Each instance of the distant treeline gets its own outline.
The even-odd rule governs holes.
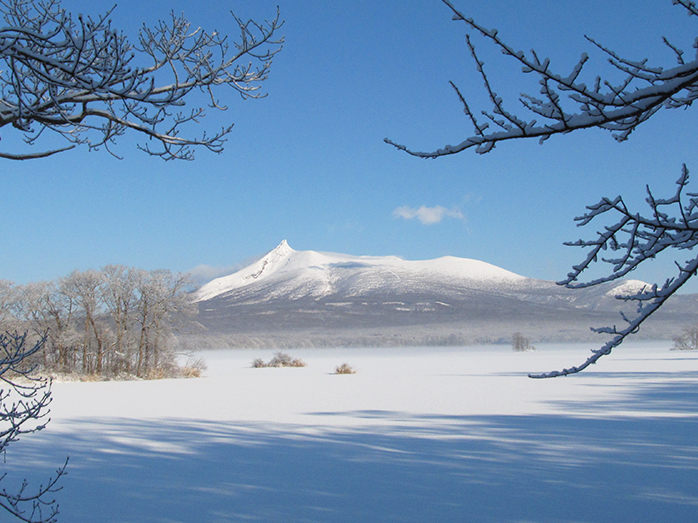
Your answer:
[[[44,348],[35,355],[32,364],[49,373],[65,373],[111,377],[131,375],[146,378],[172,376],[179,372],[176,361],[174,333],[191,324],[197,311],[187,293],[189,285],[186,275],[174,275],[168,270],[149,271],[117,265],[110,265],[98,270],[75,271],[56,281],[35,283],[19,286],[5,280],[0,280],[0,328],[2,332],[28,333],[27,343],[33,345],[44,340]]]

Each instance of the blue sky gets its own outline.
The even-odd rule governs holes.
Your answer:
[[[572,219],[601,197],[623,194],[641,210],[646,183],[659,195],[668,196],[684,162],[698,175],[698,122],[692,110],[661,112],[637,130],[628,142],[619,145],[607,132],[591,131],[553,138],[541,146],[535,140],[502,144],[484,157],[469,151],[436,161],[415,159],[383,143],[385,136],[422,151],[465,140],[470,129],[448,81],[453,80],[476,107],[487,109],[481,83],[464,43],[465,25],[452,21],[448,9],[439,0],[302,0],[205,2],[121,0],[112,16],[114,25],[133,35],[141,22],[151,25],[171,11],[184,12],[195,26],[236,35],[228,10],[244,18],[272,18],[279,4],[286,43],[263,87],[268,98],[244,101],[230,92],[227,112],[211,114],[202,124],[213,130],[230,121],[236,124],[222,155],[199,151],[194,162],[164,162],[134,149],[134,136],[123,139],[115,149],[124,159],[79,149],[48,159],[25,162],[1,161],[0,173],[4,210],[1,224],[5,249],[0,261],[0,277],[20,283],[57,278],[75,269],[97,268],[112,263],[185,272],[201,265],[223,270],[265,253],[285,238],[294,249],[425,259],[451,255],[482,260],[529,277],[559,280],[584,256],[580,249],[562,246],[563,241],[593,237],[597,227],[576,228]],[[660,41],[664,34],[690,54],[698,19],[691,20],[668,0],[558,1],[455,0],[456,5],[488,27],[494,27],[515,47],[549,56],[559,70],[568,72],[583,51],[591,52],[590,70],[608,71],[604,57],[583,39],[586,33],[629,57],[673,66],[673,58]],[[475,40],[497,89],[514,109],[518,91],[536,92],[536,84],[486,42]],[[109,8],[113,2],[64,0],[63,5],[73,13],[97,14]],[[633,276],[648,281],[661,281],[674,273],[670,261],[659,261]],[[0,148],[12,147],[12,131],[2,129]]]

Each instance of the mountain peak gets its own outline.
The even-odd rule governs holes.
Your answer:
[[[295,252],[289,245],[286,239],[283,239],[280,244],[267,254],[267,257],[273,253],[284,256],[288,255]]]
[[[257,262],[240,272],[250,272],[242,277],[246,280],[255,280],[264,275],[265,276],[278,269],[280,264],[286,259],[296,252],[288,244],[287,240],[283,239],[281,243]]]
[[[201,301],[206,300],[225,292],[229,289],[244,286],[254,282],[275,272],[279,269],[290,256],[296,252],[288,244],[287,240],[284,239],[280,244],[260,259],[247,267],[230,275],[215,279],[201,287],[197,292],[196,300]]]
[[[316,299],[334,294],[343,295],[354,295],[379,292],[411,292],[443,285],[466,285],[470,288],[520,284],[528,279],[487,263],[463,258],[445,257],[432,260],[410,261],[393,256],[359,256],[311,251],[294,251],[284,239],[280,244],[256,262],[233,274],[213,280],[199,289],[195,300],[204,301],[245,288],[245,294],[260,292],[259,300],[266,301],[272,296],[290,295],[295,299],[306,296]]]
[[[394,256],[363,256],[308,250],[296,251],[284,240],[264,256],[236,273],[211,281],[200,289],[194,299],[199,302],[200,320],[210,335],[237,346],[350,346],[410,344],[419,345],[438,343],[457,344],[480,342],[507,341],[515,331],[535,333],[538,339],[589,341],[589,326],[615,321],[624,303],[614,297],[639,291],[648,285],[638,281],[610,282],[589,289],[571,290],[549,281],[531,279],[479,260],[449,256],[428,260],[407,260]],[[685,313],[696,310],[694,300],[689,307],[687,301],[669,313],[674,326],[696,316]],[[666,323],[660,323],[649,335],[655,337],[660,330],[666,333]]]

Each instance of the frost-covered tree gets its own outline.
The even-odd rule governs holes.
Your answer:
[[[698,326],[693,326],[683,330],[681,335],[673,339],[674,345],[672,350],[698,350]]]
[[[147,138],[138,148],[165,159],[192,159],[194,146],[220,153],[233,124],[210,133],[194,131],[205,114],[204,105],[224,111],[224,88],[244,98],[261,98],[260,85],[268,76],[273,56],[281,49],[283,38],[276,34],[282,24],[278,17],[263,23],[243,20],[233,15],[231,21],[240,34],[234,43],[224,34],[192,27],[186,18],[174,15],[152,27],[143,27],[133,42],[110,24],[110,11],[94,18],[80,15],[75,18],[61,8],[59,0],[0,0],[0,130],[21,133],[27,146],[27,151],[0,151],[0,158],[23,160],[44,157],[82,145],[91,149],[110,148],[118,137],[130,130]],[[65,141],[65,146],[50,141],[46,149],[34,151],[32,147],[49,135],[56,135]],[[197,105],[185,111],[188,100]]]
[[[0,282],[0,314],[4,303],[8,303],[7,312],[0,316],[1,325],[11,326],[16,331],[26,331],[27,345],[43,339],[42,348],[31,360],[37,370],[48,373],[92,375],[112,378],[122,376],[156,377],[177,375],[175,332],[199,327],[193,319],[197,310],[189,295],[190,283],[187,274],[174,274],[167,270],[149,271],[117,265],[109,265],[99,270],[75,271],[55,282],[38,282],[16,287],[8,282]]]
[[[103,277],[103,283],[102,298],[105,306],[113,322],[114,328],[113,357],[112,367],[115,374],[131,372],[131,349],[133,336],[134,314],[136,307],[136,291],[139,279],[136,271],[120,265],[108,265],[102,269]]]
[[[698,98],[698,56],[688,60],[685,53],[665,38],[664,42],[675,56],[676,64],[669,67],[650,66],[647,60],[631,60],[618,56],[614,51],[587,37],[591,43],[607,55],[611,63],[624,77],[616,83],[598,76],[590,87],[580,79],[590,56],[585,52],[570,72],[562,73],[552,70],[549,58],[541,59],[534,50],[527,54],[508,45],[494,29],[487,29],[462,13],[448,0],[441,0],[452,10],[454,20],[465,22],[472,32],[479,33],[522,67],[524,73],[537,75],[541,88],[538,95],[522,94],[519,101],[524,111],[517,113],[508,110],[504,101],[497,93],[485,70],[485,64],[479,57],[470,34],[466,34],[466,43],[474,60],[476,69],[483,80],[491,105],[490,111],[481,111],[482,119],[470,106],[457,86],[451,84],[462,104],[462,108],[472,126],[472,134],[456,146],[448,145],[431,152],[417,152],[386,139],[388,143],[415,156],[423,158],[436,158],[459,153],[472,148],[480,154],[490,152],[498,143],[523,138],[537,138],[541,142],[557,134],[566,134],[580,129],[599,128],[610,131],[618,141],[625,141],[635,128],[663,108],[687,108]],[[693,0],[672,0],[673,4],[680,6],[692,16],[698,16],[698,8]]]
[[[186,275],[174,275],[168,270],[157,270],[153,271],[138,271],[136,290],[137,296],[135,301],[134,322],[138,333],[136,374],[145,377],[166,373],[168,368],[174,366],[173,332],[181,326],[182,319],[194,316],[196,309],[186,291],[190,283]]]
[[[515,332],[512,336],[512,349],[517,352],[535,351],[535,347],[530,344],[530,339],[526,337],[520,332]]]
[[[20,308],[18,297],[19,291],[12,281],[5,280],[0,280],[0,332],[17,329],[17,317],[19,306]]]
[[[466,43],[491,104],[489,110],[475,111],[459,88],[451,82],[472,129],[469,135],[457,145],[448,145],[430,152],[417,152],[386,138],[386,142],[412,155],[423,158],[438,158],[472,149],[481,154],[491,152],[498,143],[534,137],[543,142],[554,135],[571,133],[581,129],[596,128],[609,131],[617,141],[626,141],[634,129],[660,110],[686,108],[698,99],[698,40],[691,45],[696,51],[691,57],[665,37],[664,41],[675,63],[664,66],[652,66],[646,59],[634,60],[623,57],[589,37],[590,43],[602,51],[622,78],[618,82],[597,76],[589,86],[583,81],[589,57],[585,52],[571,70],[563,73],[555,70],[548,59],[542,59],[535,50],[528,53],[514,49],[493,29],[488,29],[465,15],[448,0],[441,0],[452,12],[454,20],[462,22],[468,27]],[[677,188],[669,198],[659,199],[647,188],[649,212],[642,214],[627,207],[622,197],[604,198],[575,220],[583,226],[600,216],[613,218],[593,240],[581,240],[568,244],[590,249],[587,258],[572,270],[561,284],[571,288],[587,287],[622,278],[643,263],[673,249],[685,251],[698,245],[698,194],[687,192],[688,170],[684,164],[677,182]],[[655,284],[631,296],[621,298],[636,305],[634,314],[623,315],[624,328],[606,327],[593,330],[611,335],[610,340],[579,366],[532,377],[552,377],[579,372],[610,352],[632,334],[698,271],[698,256],[686,262],[676,263],[678,274],[659,285]],[[472,34],[478,34],[521,67],[525,74],[534,75],[539,81],[540,93],[520,95],[520,110],[514,113],[497,93],[473,42]],[[597,261],[610,264],[607,276],[583,282],[586,271]],[[694,0],[671,0],[690,16],[698,16],[698,7]],[[611,255],[603,257],[604,251],[611,251]]]
[[[8,444],[17,441],[20,436],[33,433],[44,428],[51,398],[50,381],[38,376],[48,373],[70,373],[109,376],[136,375],[147,378],[187,375],[196,376],[202,365],[196,362],[189,369],[177,367],[174,332],[187,325],[196,312],[196,306],[190,301],[188,276],[164,270],[148,271],[116,265],[109,265],[100,270],[75,271],[55,282],[40,282],[19,286],[0,280],[0,333],[0,452],[3,456]],[[65,465],[47,483],[33,490],[24,482],[14,493],[3,483],[5,476],[0,471],[0,505],[23,521],[34,523],[54,522],[58,509],[51,496],[59,488],[57,482],[65,472]]]

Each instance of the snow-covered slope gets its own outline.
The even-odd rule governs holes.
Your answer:
[[[517,330],[535,341],[590,341],[600,339],[590,328],[617,324],[622,321],[618,312],[624,307],[628,312],[633,306],[615,298],[641,290],[647,283],[635,280],[612,282],[584,289],[570,290],[549,281],[527,278],[484,262],[448,256],[431,260],[411,261],[392,256],[372,257],[310,251],[295,251],[284,241],[265,256],[242,270],[210,282],[198,291],[195,298],[199,305],[199,320],[206,330],[200,336],[224,340],[208,345],[231,346],[326,346],[452,344],[507,342]],[[642,336],[664,339],[680,334],[682,327],[694,322],[698,309],[698,300],[685,298],[668,304],[642,330]],[[191,342],[200,347],[201,339]]]
[[[196,301],[203,301],[235,291],[243,287],[264,283],[266,288],[269,284],[277,285],[272,297],[284,294],[295,297],[309,296],[322,297],[337,293],[358,295],[379,289],[388,290],[417,288],[429,283],[465,284],[478,287],[521,283],[528,279],[490,264],[480,261],[449,256],[426,261],[408,261],[395,256],[358,256],[310,251],[294,251],[285,240],[261,259],[247,267],[230,275],[215,279],[199,289],[196,296]]]

